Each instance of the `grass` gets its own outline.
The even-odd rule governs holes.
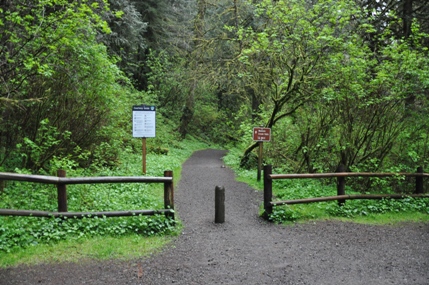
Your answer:
[[[390,225],[406,222],[420,222],[429,223],[429,198],[419,199],[406,198],[401,200],[350,200],[346,201],[346,206],[339,207],[336,201],[304,204],[275,206],[271,218],[274,222],[286,224],[297,223],[304,223],[321,220],[338,220],[349,222],[369,224]],[[332,196],[336,195],[336,190],[335,181],[327,184],[320,180],[312,179],[298,179],[294,180],[276,180],[273,184],[273,194],[277,200],[286,200],[328,196]],[[257,169],[245,170],[239,168],[239,161],[240,151],[233,149],[227,155],[224,159],[225,163],[235,171],[237,180],[246,183],[251,187],[263,192],[263,181],[256,181]],[[358,194],[350,188],[346,188],[346,193],[351,194]],[[263,214],[262,200],[259,213]]]
[[[171,241],[171,236],[158,236],[144,237],[140,235],[130,235],[121,237],[100,237],[69,241],[64,241],[54,244],[43,244],[23,249],[16,250],[10,253],[0,253],[0,267],[7,267],[16,266],[21,264],[30,265],[69,262],[77,263],[95,259],[99,260],[116,259],[127,260],[139,258],[147,256],[158,251]]]
[[[345,219],[345,221],[359,223],[367,224],[386,225],[393,225],[402,223],[406,222],[421,223],[419,222],[425,223],[429,223],[429,215],[424,213],[408,212],[396,212],[398,213],[393,213],[377,214],[365,216],[359,216],[352,219]],[[342,220],[341,217],[337,219]]]
[[[410,211],[388,211],[384,213],[371,213],[364,215],[357,214],[349,217],[331,215],[326,209],[326,205],[322,205],[326,202],[321,203],[317,203],[286,206],[288,205],[278,206],[274,208],[274,213],[281,212],[276,214],[279,215],[284,214],[276,221],[284,224],[303,223],[307,223],[316,221],[335,220],[345,222],[376,225],[394,225],[407,222],[412,223],[429,223],[429,213]],[[333,207],[335,202],[329,202]]]
[[[171,241],[180,231],[182,226],[176,215],[176,224],[173,232],[147,235],[131,233],[119,234],[105,234],[101,236],[97,233],[93,236],[83,236],[76,238],[76,233],[70,238],[64,238],[65,233],[57,233],[62,236],[59,241],[43,242],[36,239],[33,245],[29,245],[22,247],[16,246],[5,251],[0,251],[0,267],[4,268],[24,264],[30,265],[69,262],[81,262],[89,260],[97,260],[114,259],[129,260],[144,257],[157,252]],[[182,163],[196,150],[207,148],[206,144],[190,139],[176,143],[169,150],[168,155],[162,155],[148,154],[147,167],[147,176],[162,176],[164,170],[173,170],[175,186],[180,179]],[[132,154],[128,151],[122,159],[123,163],[116,169],[104,169],[102,175],[119,176],[141,175],[141,154]],[[108,186],[107,195],[111,205],[118,202],[118,207],[124,207],[115,197],[122,198],[123,189],[117,189],[118,185]],[[15,227],[4,224],[0,221],[0,239],[11,238],[19,240],[22,229],[18,229],[16,234],[10,235],[10,229]],[[163,202],[163,184],[151,184],[150,192],[142,192],[157,196],[159,200]],[[126,221],[136,219],[135,218],[108,218],[106,223],[114,222],[114,219],[125,219],[120,225],[129,226]],[[19,228],[19,217],[0,217],[11,224],[15,220]],[[33,221],[34,218],[28,218],[28,224],[33,226],[38,224],[40,220]],[[95,185],[81,190],[86,194]],[[52,221],[54,232],[59,231]],[[152,226],[157,226],[158,221],[155,219]],[[68,227],[74,231],[80,232],[74,228]],[[117,231],[122,230],[115,225]],[[133,224],[142,223],[137,221]],[[77,192],[76,188],[72,192]],[[96,193],[101,193],[100,189]],[[93,223],[86,220],[91,225]],[[137,198],[132,197],[135,201]]]

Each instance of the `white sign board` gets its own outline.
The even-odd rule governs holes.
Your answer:
[[[133,106],[132,110],[133,124],[133,137],[144,138],[148,138],[155,137],[156,121],[156,106],[139,105],[141,106]]]

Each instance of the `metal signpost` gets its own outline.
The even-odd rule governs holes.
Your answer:
[[[132,107],[133,129],[133,137],[142,138],[142,154],[143,174],[146,174],[146,138],[155,137],[156,123],[156,107],[154,106],[141,105],[137,105]]]
[[[258,165],[257,180],[258,181],[262,180],[261,179],[261,175],[263,150],[263,142],[267,142],[271,141],[271,130],[270,128],[256,127],[254,128],[253,129],[253,139],[254,141],[258,141],[259,145]]]

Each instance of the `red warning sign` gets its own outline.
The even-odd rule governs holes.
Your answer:
[[[253,140],[256,141],[269,142],[271,139],[271,130],[270,128],[266,128],[256,127],[254,128],[253,129]]]

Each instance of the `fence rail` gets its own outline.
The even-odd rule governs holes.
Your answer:
[[[58,212],[51,212],[31,210],[0,209],[0,216],[23,216],[46,217],[73,217],[77,218],[90,217],[116,217],[121,216],[150,215],[163,214],[167,217],[174,219],[174,196],[173,171],[164,171],[164,177],[128,176],[122,176],[114,177],[110,176],[100,177],[85,177],[67,178],[65,170],[57,170],[57,177],[53,176],[31,175],[11,173],[0,172],[0,181],[10,180],[11,181],[19,181],[48,184],[53,184],[57,186],[58,202]],[[134,210],[114,211],[92,212],[68,212],[67,201],[67,190],[66,185],[81,184],[98,184],[101,183],[164,183],[164,209],[156,210]]]
[[[386,198],[397,199],[402,199],[407,197],[424,198],[429,198],[429,194],[423,194],[423,178],[429,177],[429,173],[424,173],[423,168],[418,166],[416,173],[380,173],[358,172],[345,172],[345,167],[341,164],[336,173],[292,174],[272,174],[272,166],[267,164],[264,168],[264,217],[268,219],[270,214],[272,214],[273,206],[298,204],[331,201],[337,200],[339,205],[344,205],[346,200],[361,199],[382,199]],[[316,179],[323,178],[337,178],[337,196],[319,197],[279,201],[272,201],[273,196],[272,189],[273,180],[288,179],[307,179],[310,178]],[[416,177],[416,185],[414,194],[375,194],[347,195],[345,193],[345,177],[400,177]]]
[[[9,180],[31,182],[49,184],[56,184],[54,185],[63,184],[84,184],[107,183],[137,183],[141,182],[146,183],[158,183],[171,182],[173,178],[169,177],[157,177],[135,176],[116,176],[88,177],[77,177],[73,178],[50,176],[21,174],[0,172],[0,180]]]
[[[337,172],[333,173],[316,173],[312,174],[308,173],[304,174],[270,174],[270,178],[274,180],[277,179],[294,179],[315,178],[323,178],[346,177],[398,177],[402,176],[409,177],[429,177],[429,173],[380,173],[358,172]]]

